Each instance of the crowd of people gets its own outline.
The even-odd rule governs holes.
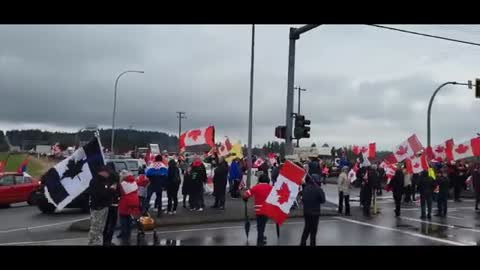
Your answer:
[[[392,191],[395,204],[395,216],[400,216],[402,200],[405,204],[410,204],[420,200],[421,214],[421,219],[431,219],[432,213],[432,202],[436,201],[438,210],[435,216],[446,217],[448,200],[452,199],[456,202],[462,202],[460,198],[462,191],[466,190],[470,179],[476,199],[475,210],[478,210],[478,204],[480,201],[480,163],[472,163],[469,165],[462,161],[444,164],[440,163],[432,164],[432,168],[428,171],[413,174],[409,173],[404,164],[400,164],[389,182],[384,169],[377,164],[361,167],[353,174],[347,173],[352,169],[348,166],[343,166],[338,181],[339,203],[338,211],[341,215],[343,211],[343,205],[345,202],[345,215],[350,215],[349,194],[352,186],[360,186],[360,205],[363,209],[363,215],[369,217],[370,213],[375,196],[381,196],[384,188]],[[449,194],[453,193],[453,197]]]
[[[125,170],[117,174],[113,169],[106,166],[100,169],[90,184],[89,192],[90,196],[91,224],[89,235],[89,245],[111,245],[118,218],[122,227],[118,237],[127,246],[130,242],[132,225],[139,216],[149,215],[151,197],[156,194],[154,209],[159,217],[163,214],[175,215],[179,204],[177,195],[181,185],[182,203],[183,207],[192,211],[205,211],[204,189],[208,179],[205,165],[200,157],[195,158],[190,165],[183,161],[167,160],[165,156],[158,155],[148,168],[141,168],[137,177]],[[385,170],[377,164],[366,166],[352,166],[347,162],[341,164],[341,170],[337,182],[339,198],[338,213],[347,216],[351,216],[350,194],[353,187],[360,187],[360,204],[364,216],[371,217],[371,209],[376,196],[381,196],[384,189],[392,191],[395,204],[395,216],[400,216],[402,202],[408,204],[420,200],[422,219],[431,219],[433,200],[437,203],[437,216],[446,217],[451,189],[454,201],[459,202],[462,191],[466,189],[470,179],[476,196],[475,211],[480,201],[480,163],[470,164],[461,161],[456,163],[436,164],[431,172],[425,171],[418,174],[410,174],[406,168],[400,165],[389,181]],[[214,170],[213,177],[213,195],[215,199],[211,208],[225,210],[227,192],[233,198],[254,199],[256,210],[261,208],[278,177],[284,160],[273,163],[265,162],[257,169],[258,184],[247,190],[242,180],[248,169],[244,159],[235,158],[229,165],[224,158],[216,156],[211,161]],[[300,245],[305,245],[308,238],[314,246],[320,213],[320,205],[325,202],[325,194],[321,186],[325,183],[328,172],[324,163],[316,157],[309,160],[295,163],[306,171],[306,176],[298,197],[303,206],[305,224]],[[266,245],[264,233],[268,218],[257,212],[257,245]],[[162,197],[165,190],[167,195],[167,209],[162,209]]]

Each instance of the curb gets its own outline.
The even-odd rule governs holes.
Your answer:
[[[246,220],[242,217],[227,217],[220,219],[207,219],[194,221],[190,220],[174,220],[162,219],[158,220],[156,224],[156,228],[171,226],[197,225],[218,223],[227,222],[236,222]],[[88,232],[90,225],[90,219],[79,221],[73,223],[69,226],[68,231],[77,232]],[[321,216],[340,216],[336,211],[332,211],[329,209],[322,210]],[[296,218],[303,217],[303,211],[298,211],[298,210],[289,214],[289,218]],[[249,214],[249,220],[255,220],[254,215]]]

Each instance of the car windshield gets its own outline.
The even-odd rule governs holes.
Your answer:
[[[127,161],[127,166],[129,170],[138,170],[139,166],[140,166],[137,161]]]
[[[127,166],[125,162],[114,162],[115,166],[116,173],[117,172],[119,172],[123,170],[128,170]]]

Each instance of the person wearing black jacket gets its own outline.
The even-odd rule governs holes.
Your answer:
[[[184,174],[182,187],[183,203],[183,208],[187,208],[186,201],[187,195],[188,197],[188,204],[190,209],[194,208],[193,207],[192,198],[192,183],[191,172],[191,168],[189,165],[185,170]]]
[[[437,200],[438,212],[435,216],[444,217],[446,217],[447,211],[447,205],[449,189],[449,180],[447,175],[446,168],[442,168],[440,172],[440,173],[437,174],[437,178],[436,181],[439,187],[439,191]]]
[[[192,196],[193,210],[199,211],[203,211],[204,205],[204,200],[203,195],[204,189],[204,185],[207,181],[206,169],[202,161],[198,157],[192,164],[191,174],[192,184]]]
[[[395,202],[395,216],[398,217],[400,216],[401,206],[402,197],[404,192],[404,176],[403,172],[401,168],[398,168],[395,172],[395,173],[389,184],[392,188],[393,197]]]
[[[108,213],[108,209],[111,204],[117,189],[117,184],[109,185],[109,181],[110,173],[108,168],[105,166],[98,170],[98,174],[91,180],[89,185],[90,203],[90,228],[88,236],[89,240],[88,245],[101,245],[107,217]]]
[[[373,183],[371,183],[368,174],[369,170],[368,169],[364,167],[365,168],[364,172],[366,173],[361,174],[362,179],[361,177],[360,179],[361,183],[361,187],[360,196],[361,204],[363,207],[363,215],[367,217],[370,217],[370,213],[372,198]]]
[[[419,183],[418,188],[420,194],[421,206],[421,219],[425,219],[426,218],[431,219],[432,201],[433,197],[433,193],[436,187],[436,181],[430,176],[429,176],[427,171],[423,171],[420,175]],[[427,215],[425,215],[425,209],[427,206]]]
[[[168,174],[166,187],[167,189],[167,197],[168,201],[167,208],[167,213],[171,215],[172,214],[176,214],[176,210],[178,205],[178,192],[181,181],[180,175],[180,171],[175,160],[173,160],[173,159],[169,161],[168,166]],[[173,207],[172,209],[172,205],[173,203]]]
[[[228,174],[229,169],[228,164],[222,157],[221,159],[220,157],[218,166],[215,168],[214,173],[213,179],[214,189],[213,194],[215,197],[215,202],[212,208],[218,208],[224,211],[225,207],[226,186],[227,182]]]
[[[454,180],[454,198],[455,202],[462,202],[461,197],[461,193],[464,188],[466,179],[467,179],[467,169],[464,163],[462,161],[458,163],[456,168],[457,168],[456,172],[457,172],[456,176]]]
[[[306,177],[306,184],[302,192],[302,199],[304,211],[305,226],[302,234],[301,241],[301,246],[305,246],[307,240],[310,236],[310,245],[315,247],[316,243],[316,236],[318,228],[319,216],[320,216],[321,204],[326,202],[326,200],[324,192],[320,186],[320,183],[316,183],[308,174]]]
[[[103,245],[106,246],[114,245],[112,242],[114,232],[117,224],[118,214],[118,205],[120,197],[120,190],[116,189],[113,194],[112,200],[112,204],[109,206],[108,211],[107,218],[105,226],[103,233]],[[108,179],[108,185],[119,185],[120,181],[120,177],[119,174],[109,167],[111,173]],[[121,236],[119,234],[119,239]]]

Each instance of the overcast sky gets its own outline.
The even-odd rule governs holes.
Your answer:
[[[175,111],[185,111],[188,117],[183,122],[184,129],[215,125],[217,141],[225,136],[247,143],[251,29],[248,25],[0,25],[0,126],[1,130],[36,128],[51,130],[75,131],[87,124],[97,124],[103,127],[111,126],[115,77],[124,70],[135,69],[144,70],[145,74],[125,74],[118,83],[117,127],[162,131],[177,135],[178,125]],[[426,117],[428,100],[436,87],[446,81],[454,80],[464,82],[480,75],[480,47],[421,37],[360,25],[324,25],[305,34],[297,42],[295,84],[308,89],[302,95],[302,111],[312,122],[311,139],[302,141],[303,145],[328,143],[336,146],[377,142],[378,148],[389,150],[415,132],[426,145]],[[289,25],[257,25],[255,46],[254,121],[253,144],[261,144],[274,139],[274,127],[285,123]],[[474,100],[474,91],[462,86],[444,88],[436,100],[432,112],[432,144],[438,143],[451,137],[459,141],[472,138],[479,130],[477,117],[480,112],[480,100]],[[480,43],[480,25],[396,25],[396,27],[452,37]]]

